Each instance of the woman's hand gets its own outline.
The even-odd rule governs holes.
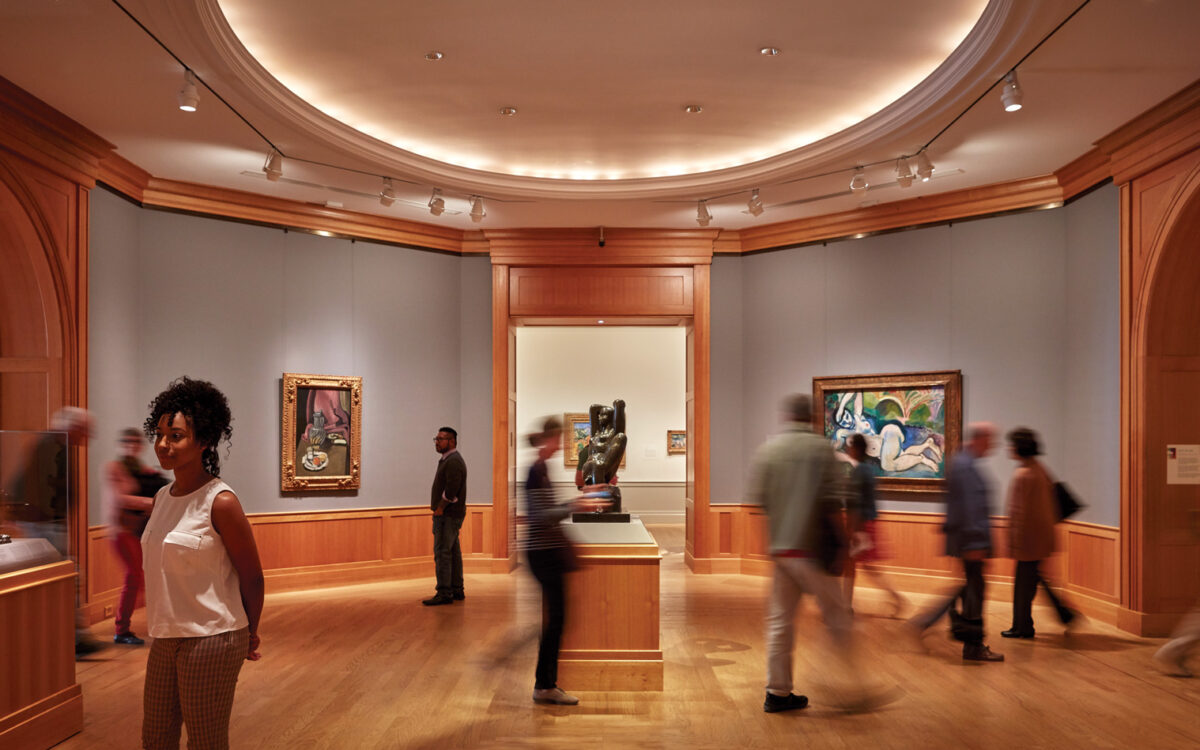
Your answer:
[[[262,656],[258,649],[261,644],[261,639],[257,634],[251,633],[249,636],[249,644],[248,653],[246,659],[252,661],[260,660]]]

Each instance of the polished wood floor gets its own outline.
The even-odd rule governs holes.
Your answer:
[[[1195,748],[1200,745],[1200,680],[1165,677],[1153,670],[1150,656],[1161,641],[1135,638],[1094,622],[1065,637],[1046,608],[1034,611],[1041,628],[1035,641],[1010,642],[997,635],[1008,624],[1006,607],[994,603],[987,611],[991,645],[1008,657],[1004,664],[965,664],[941,627],[925,639],[926,651],[907,632],[903,622],[882,616],[888,608],[874,590],[861,588],[856,595],[857,629],[862,656],[878,679],[898,687],[900,699],[873,713],[848,714],[830,707],[825,635],[813,608],[800,617],[796,656],[797,690],[808,693],[813,704],[804,712],[763,714],[765,658],[762,623],[767,580],[746,576],[695,576],[685,572],[680,528],[651,528],[668,553],[662,563],[661,612],[666,689],[661,693],[601,693],[563,685],[583,700],[578,707],[546,707],[531,703],[539,604],[536,586],[523,570],[509,576],[468,576],[466,602],[428,609],[418,601],[432,593],[430,579],[269,595],[262,628],[264,659],[243,668],[230,733],[233,748],[661,748],[803,747],[822,748]],[[85,730],[58,747],[62,749],[139,747],[145,648],[114,647],[77,666],[84,696]],[[110,636],[110,625],[99,625],[97,636]]]

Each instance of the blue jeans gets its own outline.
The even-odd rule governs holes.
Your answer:
[[[459,540],[459,532],[465,519],[442,516],[433,516],[432,530],[434,538],[434,551],[436,578],[436,593],[443,596],[460,595],[464,593],[462,556]]]

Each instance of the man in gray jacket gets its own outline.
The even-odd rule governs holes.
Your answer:
[[[975,423],[968,426],[968,439],[962,450],[953,457],[947,475],[946,517],[945,521],[946,555],[961,558],[965,582],[963,588],[951,598],[913,619],[912,624],[922,632],[939,619],[943,613],[950,612],[952,637],[964,643],[962,655],[964,660],[998,662],[1004,659],[1003,655],[991,651],[983,642],[984,562],[991,552],[990,510],[989,503],[990,489],[978,466],[978,460],[990,453],[996,429],[991,423]],[[961,596],[963,604],[961,615],[954,608],[955,600]]]
[[[762,445],[754,456],[748,501],[764,506],[769,526],[769,551],[775,564],[767,618],[768,681],[763,711],[774,712],[805,708],[809,702],[806,696],[793,694],[792,655],[796,607],[804,593],[814,594],[835,645],[846,655],[849,651],[851,617],[841,598],[838,580],[829,575],[821,559],[822,533],[840,535],[840,474],[830,442],[811,431],[811,398],[802,394],[790,397],[785,405],[788,428]]]

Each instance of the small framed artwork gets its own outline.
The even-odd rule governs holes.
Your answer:
[[[686,454],[687,450],[687,434],[686,430],[667,430],[667,455],[678,454]]]
[[[591,434],[591,425],[589,413],[563,413],[563,443],[562,450],[564,467],[572,469],[578,467],[580,454],[583,448],[590,444]],[[621,462],[619,468],[626,468],[626,456],[622,455]]]
[[[867,460],[877,476],[880,490],[926,492],[943,489],[951,456],[958,449],[961,433],[961,370],[813,378],[814,429],[822,431],[840,454],[845,452],[847,439],[857,432],[867,439]]]
[[[362,377],[284,373],[282,381],[281,438],[281,490],[287,492],[314,490],[351,490],[359,488],[361,468]]]

